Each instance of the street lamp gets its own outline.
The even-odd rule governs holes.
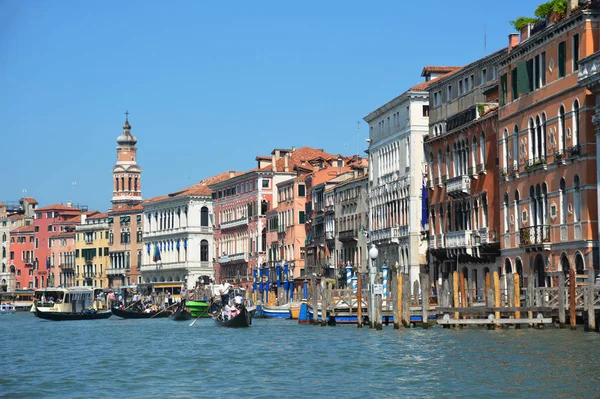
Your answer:
[[[369,267],[370,299],[369,315],[370,323],[371,327],[373,327],[374,319],[375,299],[374,286],[375,282],[376,270],[374,265],[375,261],[378,256],[379,252],[377,248],[374,244],[371,244],[371,247],[368,252],[370,260]]]

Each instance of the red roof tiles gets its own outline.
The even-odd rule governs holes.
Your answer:
[[[21,199],[25,201],[26,201],[31,204],[38,204],[38,203],[34,198],[30,197],[25,197]]]
[[[26,226],[28,225],[24,226],[22,226],[11,231],[11,234],[16,233],[16,234],[25,233],[34,233],[35,231],[35,226],[33,225]]]
[[[66,211],[81,212],[80,209],[72,207],[73,206],[68,206],[61,204],[53,204],[55,205],[51,205],[36,209],[36,211]]]

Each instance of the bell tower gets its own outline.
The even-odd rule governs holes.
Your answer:
[[[141,174],[142,170],[137,163],[136,156],[137,149],[136,148],[137,139],[131,133],[131,126],[128,120],[128,112],[126,112],[126,120],[123,126],[123,132],[117,139],[117,162],[113,169],[113,193],[112,202],[114,210],[123,208],[127,205],[134,205],[142,201],[141,192]]]

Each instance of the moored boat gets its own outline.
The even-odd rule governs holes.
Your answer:
[[[183,321],[190,320],[193,318],[193,314],[189,311],[185,309],[177,309],[173,314],[173,320],[178,321]]]
[[[109,318],[113,314],[109,311],[101,311],[91,310],[80,312],[60,312],[48,310],[37,308],[35,313],[38,318],[55,321],[87,320],[105,319]]]
[[[15,305],[11,304],[1,304],[0,307],[0,315],[16,314],[16,309]]]
[[[202,301],[194,301],[186,300],[185,305],[189,310],[191,314],[191,316],[195,318],[200,317],[210,317],[209,308],[210,305],[206,302]]]
[[[290,318],[290,305],[288,302],[287,304],[275,306],[268,306],[262,305],[262,313],[263,317],[268,318]]]
[[[243,306],[239,309],[239,313],[233,317],[229,319],[225,319],[222,313],[215,313],[212,317],[216,324],[216,325],[220,327],[237,328],[249,327],[251,324],[251,320],[252,318],[245,307]]]
[[[161,310],[150,312],[140,311],[129,309],[120,309],[116,307],[112,307],[111,311],[115,316],[127,319],[139,319],[162,318],[166,318],[171,316],[171,311],[167,310]]]

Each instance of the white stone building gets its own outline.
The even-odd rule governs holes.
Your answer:
[[[391,267],[399,266],[399,271],[410,275],[411,285],[419,278],[419,273],[425,270],[427,246],[423,214],[423,180],[427,170],[424,154],[423,141],[428,132],[429,96],[427,88],[432,79],[457,69],[454,67],[425,67],[422,74],[426,81],[411,88],[399,96],[370,113],[363,119],[369,124],[370,138],[368,151],[369,155],[369,241],[379,248],[379,256],[376,262],[379,268],[384,263]]]
[[[143,283],[168,282],[185,284],[186,288],[194,288],[198,282],[207,283],[214,281],[213,261],[215,257],[214,250],[213,225],[214,220],[212,191],[207,186],[229,178],[229,173],[222,174],[206,179],[181,191],[142,202],[144,222],[142,263],[141,270]]]

